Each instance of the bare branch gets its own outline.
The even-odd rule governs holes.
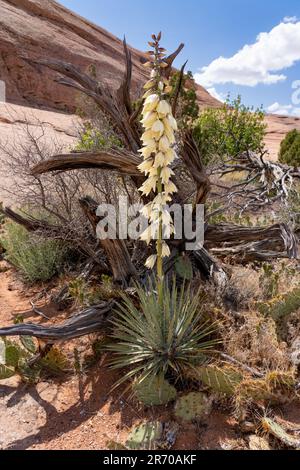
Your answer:
[[[126,175],[141,177],[141,175],[137,168],[141,161],[139,156],[125,150],[115,149],[113,150],[109,150],[90,152],[78,152],[53,156],[51,159],[41,162],[32,169],[32,175],[38,175],[54,171],[68,171],[76,169],[80,169],[93,168],[114,170]]]

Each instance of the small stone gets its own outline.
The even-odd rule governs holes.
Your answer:
[[[269,443],[266,438],[260,437],[254,434],[250,436],[249,437],[249,449],[255,451],[267,450],[271,450]]]

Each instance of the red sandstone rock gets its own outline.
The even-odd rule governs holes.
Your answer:
[[[55,83],[54,78],[58,75],[45,68],[39,68],[28,64],[22,57],[37,58],[44,57],[57,59],[73,63],[84,71],[93,64],[96,68],[97,74],[100,80],[108,82],[111,87],[116,87],[119,83],[124,70],[123,50],[122,41],[103,29],[78,16],[52,0],[0,0],[0,80],[6,81],[7,91],[7,99],[15,103],[39,107],[69,111],[73,112],[76,107],[76,93]],[[146,72],[141,62],[145,57],[143,53],[131,48],[133,57],[133,87],[138,88],[145,82]],[[198,87],[199,102],[204,105],[216,106],[218,102],[205,91],[202,87]]]
[[[99,80],[106,82],[112,87],[118,87],[124,69],[122,41],[102,28],[95,25],[65,8],[53,0],[0,0],[0,80],[5,80],[7,91],[7,101],[21,105],[70,112],[74,112],[77,106],[77,93],[54,82],[58,74],[47,69],[30,65],[24,60],[24,56],[33,59],[44,57],[62,60],[74,64],[83,70],[87,70],[91,65],[95,65]],[[300,119],[281,116],[267,116],[268,130],[266,142],[271,158],[276,159],[280,142],[287,132],[295,127],[300,129]],[[140,89],[146,78],[146,72],[141,63],[144,58],[144,54],[136,49],[131,48],[133,59],[133,88]],[[197,96],[201,106],[215,107],[219,105],[218,101],[214,98],[201,86],[197,86]]]

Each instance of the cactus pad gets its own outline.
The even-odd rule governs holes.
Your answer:
[[[207,366],[199,367],[196,372],[192,371],[193,377],[201,380],[205,385],[209,387],[215,392],[227,395],[229,396],[234,394],[235,389],[238,384],[243,380],[243,376],[241,372],[231,366],[219,367],[215,365],[209,365]]]
[[[176,389],[165,380],[165,379],[156,378],[152,379],[146,379],[142,382],[134,387],[135,392],[137,397],[140,402],[147,406],[154,406],[165,405],[171,401],[175,400],[177,394]]]
[[[179,398],[176,403],[175,408],[175,416],[185,421],[191,421],[203,418],[209,414],[211,410],[211,404],[209,400],[205,394],[198,392],[192,392]]]
[[[126,447],[133,450],[155,450],[158,441],[161,439],[163,431],[163,427],[162,423],[158,422],[148,422],[133,429],[129,436],[129,437],[126,443]]]
[[[273,420],[269,418],[264,417],[262,420],[262,427],[265,432],[272,435],[279,440],[285,445],[289,447],[296,448],[294,449],[300,450],[300,439],[290,435],[283,429],[283,427]]]

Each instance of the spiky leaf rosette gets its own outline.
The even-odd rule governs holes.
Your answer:
[[[157,281],[150,282],[149,291],[137,286],[137,291],[140,307],[136,306],[131,299],[124,295],[124,301],[117,312],[117,318],[112,321],[114,328],[113,338],[115,342],[108,346],[108,350],[115,353],[110,365],[116,369],[127,368],[131,369],[120,380],[118,384],[132,377],[137,377],[140,382],[148,378],[164,377],[171,372],[180,378],[186,369],[200,363],[205,359],[205,354],[212,350],[217,341],[211,337],[216,330],[216,324],[203,321],[200,306],[200,295],[192,295],[185,285],[178,291],[174,282],[172,290],[163,285],[163,304],[158,301]]]

